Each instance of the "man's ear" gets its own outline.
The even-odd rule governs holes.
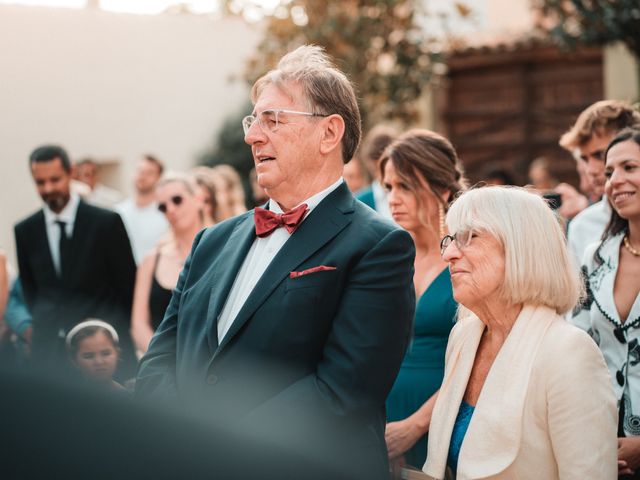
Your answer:
[[[327,154],[331,152],[337,148],[341,148],[341,143],[345,130],[345,124],[343,118],[337,114],[332,114],[324,119],[323,122],[324,126],[323,133],[320,143],[320,153]]]

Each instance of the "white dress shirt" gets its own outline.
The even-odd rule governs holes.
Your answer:
[[[59,214],[53,213],[46,204],[43,207],[47,236],[54,267],[58,275],[61,275],[60,254],[59,250],[60,234],[60,228],[56,222],[59,221],[65,222],[65,231],[68,239],[72,238],[77,211],[80,199],[77,193],[72,191],[70,194],[70,200]]]
[[[218,342],[222,341],[242,307],[269,265],[291,236],[285,228],[279,227],[268,236],[264,237],[256,237],[235,279],[223,309],[218,319],[217,327],[218,335]],[[342,177],[329,187],[299,204],[306,203],[308,208],[303,221],[322,200],[343,183]],[[269,203],[269,210],[275,213],[283,213],[279,204],[270,198]]]
[[[568,247],[576,266],[580,265],[587,246],[594,242],[599,242],[606,227],[611,217],[611,208],[607,200],[604,196],[602,200],[590,206],[575,216],[573,220],[569,223],[567,236],[568,242]]]

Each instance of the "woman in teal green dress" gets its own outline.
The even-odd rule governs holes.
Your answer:
[[[414,282],[417,300],[413,336],[395,383],[387,399],[387,420],[386,439],[390,459],[395,466],[407,465],[420,469],[425,462],[427,447],[427,433],[431,409],[444,374],[444,359],[449,332],[453,326],[457,305],[453,297],[449,272],[440,255],[440,240],[445,234],[444,216],[450,202],[465,184],[455,149],[447,139],[429,130],[411,130],[400,137],[386,149],[380,160],[380,168],[384,185],[388,192],[389,207],[395,221],[410,233],[416,246]]]

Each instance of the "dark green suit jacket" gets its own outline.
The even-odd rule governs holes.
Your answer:
[[[255,239],[253,210],[199,233],[164,318],[139,369],[136,394],[156,398],[178,397],[180,404],[201,407],[201,412],[234,423],[239,429],[289,447],[298,453],[340,463],[369,479],[388,477],[384,436],[384,404],[408,345],[415,306],[413,280],[414,246],[410,235],[355,200],[344,184],[327,196],[307,217],[270,264],[238,314],[222,342],[217,340],[217,321],[241,265]],[[336,267],[299,276],[291,275],[317,266]]]

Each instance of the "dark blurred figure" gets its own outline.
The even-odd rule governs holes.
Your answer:
[[[515,185],[512,173],[509,169],[500,166],[494,165],[488,167],[485,171],[482,176],[482,181],[487,185],[493,186],[494,185]]]
[[[548,159],[544,157],[539,157],[530,162],[528,173],[529,181],[533,187],[539,191],[543,192],[551,190],[557,186],[559,182],[552,173],[550,163]]]
[[[120,334],[124,358],[118,375],[126,378],[134,374],[136,364],[129,332],[129,323],[135,275],[135,264],[126,231],[119,214],[87,204],[70,191],[71,165],[66,151],[58,146],[46,145],[33,150],[29,160],[31,173],[38,192],[44,203],[43,208],[16,225],[15,232],[19,271],[26,302],[33,316],[33,330],[32,353],[34,360],[60,366],[67,366],[65,339],[68,332],[75,324],[88,317],[100,317],[111,323]]]
[[[75,169],[75,179],[89,186],[92,191],[84,198],[87,202],[100,207],[112,209],[116,204],[122,200],[123,196],[120,192],[103,184],[99,180],[99,168],[96,162],[89,158],[85,158],[77,163]]]
[[[396,138],[398,134],[396,130],[389,126],[383,125],[378,125],[371,129],[364,139],[361,147],[359,153],[365,166],[373,180],[369,187],[357,193],[356,198],[375,210],[379,213],[387,218],[392,218],[386,196],[386,192],[382,186],[380,180],[380,173],[378,167],[378,162],[382,154],[388,145]]]
[[[173,480],[178,479],[201,480],[221,479],[228,480],[276,480],[302,478],[306,480],[358,480],[362,478],[359,471],[347,462],[314,454],[304,456],[299,445],[282,448],[248,434],[241,435],[205,418],[146,404],[140,405],[118,392],[111,392],[84,382],[75,382],[68,378],[55,376],[45,369],[36,372],[10,369],[0,364],[0,380],[3,390],[0,401],[0,477],[4,480],[30,480],[53,479],[78,480]]]
[[[134,178],[135,195],[118,204],[116,210],[122,218],[130,238],[135,260],[138,265],[147,253],[154,247],[159,238],[167,232],[169,227],[165,217],[158,211],[155,195],[156,186],[164,170],[164,166],[157,157],[146,153],[138,160]]]
[[[0,359],[10,340],[11,332],[9,328],[5,323],[4,318],[9,296],[10,284],[9,276],[7,268],[7,259],[4,251],[0,249]]]

